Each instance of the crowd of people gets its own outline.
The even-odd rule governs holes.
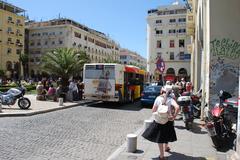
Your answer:
[[[67,89],[65,88],[63,88],[62,80],[60,77],[57,81],[53,81],[48,79],[44,79],[41,81],[39,81],[37,86],[36,87],[37,95],[36,99],[39,100],[50,100],[57,101],[60,97],[64,99],[64,101],[77,101],[82,100],[83,88],[83,83],[80,81],[75,80],[73,79],[69,80],[69,86],[68,84]]]

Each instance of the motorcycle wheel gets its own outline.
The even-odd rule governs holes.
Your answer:
[[[216,148],[220,148],[220,142],[218,136],[212,136],[211,138],[213,143]]]
[[[189,130],[192,128],[192,123],[191,123],[187,121],[185,123],[185,127],[188,131]]]
[[[31,103],[29,99],[27,98],[22,98],[18,100],[18,106],[22,109],[28,109],[31,105]]]

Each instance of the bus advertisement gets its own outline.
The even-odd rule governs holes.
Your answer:
[[[143,88],[143,84],[145,71],[138,68],[138,67],[127,65],[108,63],[92,63],[84,65],[83,75],[84,89],[84,97],[87,99],[106,101],[113,102],[131,102],[139,98],[140,98],[140,94]]]

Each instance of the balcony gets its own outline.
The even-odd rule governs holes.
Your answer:
[[[14,24],[14,23],[12,20],[8,20],[9,25],[10,24]]]
[[[20,33],[16,33],[17,36],[24,36]]]
[[[19,23],[16,23],[17,26],[21,26],[22,28],[23,24]]]

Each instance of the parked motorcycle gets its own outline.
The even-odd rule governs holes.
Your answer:
[[[216,148],[220,148],[227,144],[232,136],[233,132],[232,131],[232,125],[233,123],[232,118],[237,118],[237,115],[232,115],[230,114],[229,109],[231,107],[229,104],[225,103],[226,100],[232,97],[232,95],[225,91],[220,90],[219,97],[220,103],[218,103],[211,109],[210,110],[209,117],[206,118],[206,126],[209,134]]]
[[[12,88],[10,89],[6,92],[0,92],[0,102],[2,105],[6,105],[11,106],[9,105],[14,105],[18,99],[18,106],[22,109],[28,109],[31,105],[31,103],[29,99],[25,97],[24,98],[25,92],[26,89],[22,86],[19,87],[15,88]]]
[[[178,97],[177,102],[181,108],[182,112],[183,120],[185,124],[186,129],[188,130],[192,128],[192,126],[194,118],[192,113],[190,103],[191,105],[191,96],[187,95],[189,96],[182,96]]]

